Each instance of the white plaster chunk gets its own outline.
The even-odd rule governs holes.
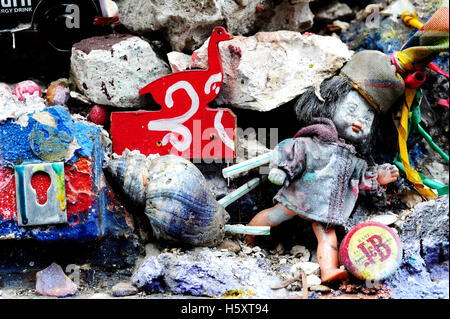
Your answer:
[[[93,49],[88,53],[72,47],[71,66],[71,71],[73,79],[81,93],[94,103],[119,107],[141,107],[143,102],[143,97],[139,95],[139,90],[154,80],[169,73],[169,68],[165,62],[158,58],[149,43],[138,37],[128,37],[109,48],[101,49]]]
[[[255,36],[247,37],[238,36],[229,41],[219,42],[219,46],[224,72],[224,83],[221,93],[214,101],[221,106],[234,107],[262,111],[268,111],[276,108],[290,101],[298,96],[311,86],[315,88],[317,94],[323,80],[332,76],[350,59],[353,54],[341,40],[330,36],[307,35],[291,31],[279,31],[275,32],[259,32]],[[193,53],[189,67],[206,69],[208,65],[207,48],[208,40],[200,48]]]

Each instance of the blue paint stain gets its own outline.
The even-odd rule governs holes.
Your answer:
[[[5,123],[0,125],[0,158],[8,164],[20,164],[26,160],[39,160],[39,158],[34,155],[30,147],[29,136],[32,130],[32,126],[22,127],[12,121],[6,121]],[[10,138],[13,136],[15,138]]]

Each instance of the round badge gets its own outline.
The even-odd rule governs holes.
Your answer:
[[[380,223],[371,221],[359,224],[352,228],[342,241],[339,252],[340,263],[351,273],[356,277],[363,280],[381,280],[385,279],[394,273],[401,263],[402,251],[400,240],[397,234],[390,228]]]

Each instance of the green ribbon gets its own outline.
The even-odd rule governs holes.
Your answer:
[[[408,137],[411,129],[419,133],[426,141],[434,151],[435,151],[443,158],[447,165],[449,165],[449,156],[434,142],[429,134],[424,130],[420,124],[421,120],[420,101],[422,97],[422,94],[420,90],[417,90],[415,101],[409,115]],[[425,177],[419,173],[419,177],[420,176],[424,185],[437,191],[439,196],[445,195],[449,194],[449,186],[436,181]],[[401,171],[405,174],[405,170],[402,164],[400,154],[397,155],[393,162],[399,169]]]

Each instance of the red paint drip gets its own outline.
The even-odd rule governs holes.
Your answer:
[[[31,181],[31,186],[36,192],[36,198],[38,202],[40,205],[44,205],[47,201],[47,192],[51,184],[51,179],[47,172],[37,172],[32,176]]]
[[[16,203],[15,180],[15,176],[13,170],[14,169],[6,168],[0,166],[0,218],[8,220],[16,217]]]
[[[191,65],[193,64],[198,57],[198,52],[195,52],[195,50],[191,56]]]
[[[73,214],[77,215],[81,212],[88,211],[92,204],[95,198],[95,194],[93,192],[93,184],[92,177],[91,160],[88,158],[81,158],[80,160],[72,165],[67,165],[65,169],[65,179],[66,195],[68,219]]]

